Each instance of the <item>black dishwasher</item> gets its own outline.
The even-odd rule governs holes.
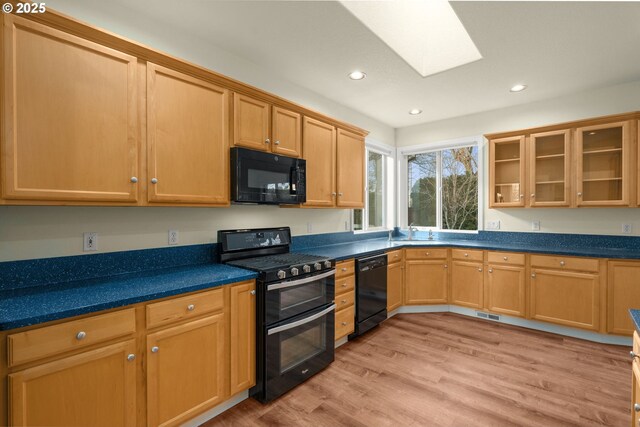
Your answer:
[[[377,255],[356,259],[356,306],[355,329],[353,334],[349,335],[349,339],[359,336],[376,326],[387,318],[387,255],[383,253]]]

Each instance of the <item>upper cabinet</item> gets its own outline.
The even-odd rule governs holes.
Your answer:
[[[259,100],[234,92],[233,99],[233,107],[234,115],[233,119],[234,127],[233,145],[263,151],[267,151],[293,157],[300,157],[302,152],[301,145],[302,138],[301,133],[302,126],[301,121],[301,114],[280,107],[274,106]]]
[[[136,77],[137,58],[49,27],[9,14],[4,14],[4,74],[2,156],[1,161],[3,198],[9,200],[113,202],[136,204],[138,197],[138,99]]]
[[[577,206],[629,205],[629,152],[630,148],[629,139],[630,122],[620,122],[601,125],[583,127],[576,129],[576,163],[577,167],[576,176]]]
[[[303,123],[303,133],[304,137],[303,144],[304,149],[303,154],[307,164],[306,176],[307,182],[306,206],[323,207],[334,207],[337,194],[335,190],[336,152],[336,130],[333,126],[304,116]]]
[[[228,90],[155,64],[147,63],[147,108],[148,202],[203,204],[229,204]]]
[[[525,136],[516,136],[507,138],[497,139],[490,140],[490,179],[490,207],[509,207],[524,206],[525,176]]]
[[[338,128],[337,139],[337,152],[336,156],[337,166],[337,206],[348,208],[364,208],[364,198],[365,156],[365,144],[364,137]]]
[[[606,206],[637,206],[640,198],[639,178],[640,154],[636,155],[637,148],[636,129],[638,112],[599,118],[515,132],[504,135],[499,134],[489,135],[490,208],[511,207],[561,207]]]

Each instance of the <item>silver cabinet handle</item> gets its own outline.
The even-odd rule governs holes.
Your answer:
[[[151,348],[151,352],[153,353],[157,353],[159,351],[159,347],[158,346],[154,346]]]
[[[346,304],[347,302],[348,301],[344,299],[342,300],[341,301],[342,304]]]
[[[346,326],[347,324],[347,322],[341,322],[342,327],[343,326]]]
[[[565,262],[564,261],[560,261],[560,266],[565,266]]]
[[[190,311],[194,311],[195,307],[195,305],[194,304],[190,304],[187,306],[187,310]]]
[[[344,267],[340,269],[342,270],[341,271],[345,272],[348,270],[346,269],[348,268]]]
[[[134,361],[136,357],[135,354],[129,354],[127,357],[127,361],[132,362],[130,361]]]
[[[640,404],[636,403],[634,405],[634,411],[636,412],[640,412]]]
[[[430,255],[430,252],[427,252],[425,253],[427,257],[428,256]]]
[[[131,177],[130,180],[131,183],[136,183],[138,182],[138,178],[134,176],[135,177]]]
[[[331,194],[334,198],[335,197],[337,193],[336,192],[332,192]]]
[[[464,257],[468,257],[468,253],[464,253]]]
[[[449,267],[448,266],[447,264],[443,264],[445,265],[443,266],[445,269]]]
[[[536,278],[536,273],[532,273],[531,276],[532,278]]]
[[[488,272],[491,273],[493,272],[493,269],[489,269]]]
[[[504,261],[507,261],[508,259],[507,255],[506,257],[505,255],[503,258]]]
[[[251,290],[250,293],[252,295],[256,295],[256,290]]]
[[[79,340],[83,340],[86,336],[86,332],[82,331],[79,331],[76,335],[76,339]]]
[[[535,194],[532,193],[530,196],[531,198],[535,198]]]
[[[276,140],[275,143],[275,145],[280,145],[280,141],[278,140]]]
[[[630,356],[632,359],[638,357],[638,356],[634,351],[630,351]]]
[[[349,285],[345,282],[345,283],[342,284],[342,287],[345,288]]]
[[[267,291],[270,291],[285,288],[296,286],[312,282],[321,279],[331,276],[335,274],[335,269],[334,269],[322,274],[316,275],[302,279],[287,282],[272,284],[267,287]]]
[[[339,191],[338,196],[343,196],[343,194],[344,193],[340,192]]]
[[[524,194],[520,194],[520,199],[524,198]]]
[[[158,183],[158,179],[156,178],[152,178],[151,181],[152,184],[156,184]]]
[[[267,331],[267,335],[270,335],[281,332],[298,327],[311,322],[315,320],[324,316],[334,310],[335,310],[336,306],[337,305],[333,304],[326,309],[307,318],[287,324],[270,329]]]
[[[481,272],[483,271],[482,268],[478,268],[478,271]]]
[[[577,194],[578,197],[581,197],[582,195],[581,191],[580,193],[579,191]]]
[[[265,141],[265,144],[269,144],[271,142],[269,138],[268,137]]]

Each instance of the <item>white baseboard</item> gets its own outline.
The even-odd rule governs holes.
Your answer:
[[[229,409],[248,398],[248,389],[246,391],[239,393],[226,401],[222,403],[202,414],[182,424],[182,427],[197,427],[212,419],[223,412]]]
[[[532,320],[499,314],[499,320],[487,319],[482,319],[511,325],[577,338],[600,343],[627,346],[632,346],[632,338],[623,336],[604,334],[593,332]],[[478,312],[484,313],[484,311],[467,308],[453,305],[435,305],[431,306],[402,306],[391,314],[394,315],[400,313],[423,313],[450,312],[476,318],[479,318]]]

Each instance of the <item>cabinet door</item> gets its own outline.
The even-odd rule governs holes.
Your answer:
[[[532,134],[529,139],[530,153],[529,167],[530,171],[529,179],[530,187],[529,206],[570,206],[570,167],[571,163],[570,154],[570,130],[565,130],[542,133]]]
[[[147,335],[147,425],[152,426],[169,426],[178,425],[209,408],[223,401],[227,396],[224,385],[226,367],[225,358],[225,337],[224,314],[219,314]]]
[[[232,286],[230,290],[230,364],[231,396],[255,385],[255,374],[256,352],[255,348],[256,332],[256,321],[255,316],[256,304],[255,299],[256,287],[255,282],[251,281]]]
[[[148,173],[150,182],[148,186],[148,197],[150,202],[180,203],[229,204],[228,91],[209,83],[148,62],[147,67],[147,107]]]
[[[262,101],[257,100],[247,96],[233,93],[233,107],[234,115],[233,120],[234,126],[233,145],[263,151],[267,151],[271,150],[271,142],[269,138],[270,105]]]
[[[8,376],[9,386],[10,426],[131,426],[136,424],[136,377],[135,342],[130,340],[100,348],[14,373]]]
[[[388,265],[387,276],[387,311],[390,312],[398,308],[402,305],[402,296],[404,277],[404,265],[401,261],[397,263]]]
[[[600,281],[599,275],[595,274],[539,269],[532,269],[531,282],[531,315],[533,319],[555,323],[568,326],[597,331],[599,329]]]
[[[407,261],[406,266],[405,289],[404,295],[406,304],[410,305],[423,304],[446,304],[448,301],[447,297],[448,271],[446,260],[434,260],[432,261]]]
[[[640,307],[640,287],[638,281],[640,274],[640,262],[614,261],[609,261],[608,266],[608,295],[607,302],[608,306],[607,313],[608,319],[607,332],[617,334],[632,335],[635,330],[634,325],[629,315],[628,309]]]
[[[475,308],[483,308],[483,285],[484,279],[483,268],[483,264],[479,263],[459,261],[452,261],[451,292],[451,304]]]
[[[640,366],[638,363],[637,358],[634,358],[632,364],[632,389],[631,412],[631,427],[636,427],[640,426]]]
[[[273,138],[272,152],[293,157],[301,157],[302,153],[302,119],[300,114],[292,111],[277,107],[273,107],[272,120],[272,130]]]
[[[3,198],[10,199],[121,202],[135,203],[137,199],[138,154],[138,136],[136,78],[137,59],[129,55],[9,14],[4,14],[4,89],[2,154],[2,176]]]
[[[492,265],[490,264],[487,269],[486,282],[486,302],[485,307],[489,310],[495,312],[513,316],[524,317],[526,308],[525,279],[525,268],[520,266],[498,265]]]
[[[364,195],[365,191],[364,187],[365,165],[365,142],[363,137],[339,129],[337,136],[337,152],[336,156],[337,168],[337,207],[360,208],[364,208]]]
[[[524,172],[525,164],[525,139],[523,135],[514,137],[490,140],[489,145],[490,163],[489,161],[490,201],[490,208],[497,207],[523,207],[525,203],[525,176]]]
[[[336,192],[335,188],[336,132],[334,127],[325,123],[304,116],[303,121],[303,156],[306,160],[306,206],[331,207],[335,206]]]
[[[630,188],[629,178],[630,122],[620,122],[586,127],[576,129],[577,201],[577,206],[617,206],[629,204]]]

